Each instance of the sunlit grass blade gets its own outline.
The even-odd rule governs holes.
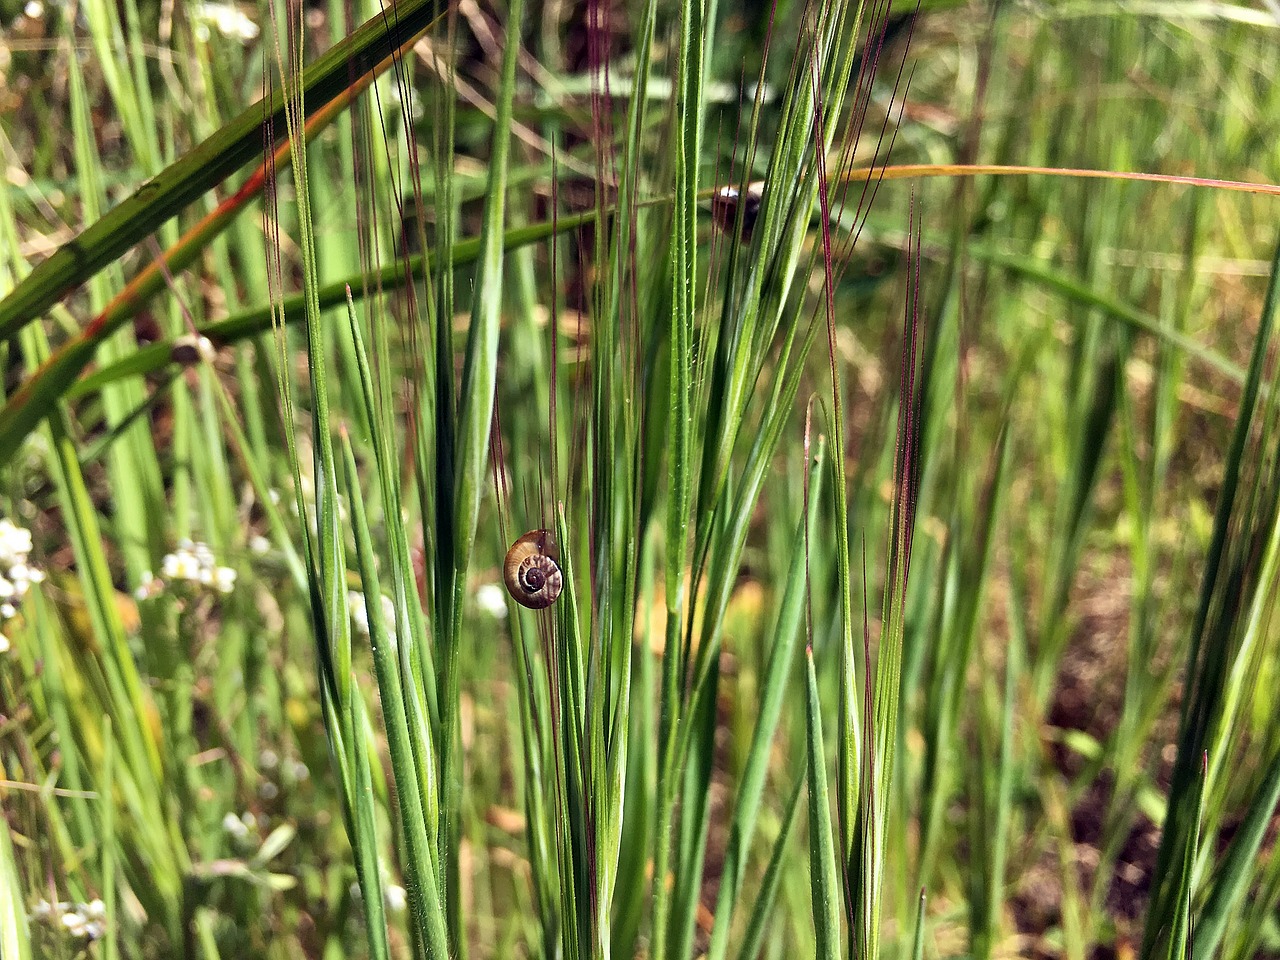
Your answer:
[[[789,841],[800,807],[801,794],[806,784],[806,777],[797,777],[796,783],[782,810],[781,828],[776,839],[756,897],[752,904],[746,929],[738,956],[743,960],[755,960],[759,955],[790,855]]]
[[[1241,914],[1241,905],[1254,883],[1254,875],[1258,868],[1258,855],[1267,828],[1280,802],[1280,749],[1262,766],[1267,772],[1224,859],[1211,883],[1203,906],[1197,915],[1194,927],[1190,955],[1203,957],[1215,955],[1228,922]]]
[[[0,828],[0,955],[7,960],[30,960],[32,954],[23,887],[19,880],[8,824]]]
[[[342,441],[346,486],[372,648],[382,708],[382,714],[396,787],[396,799],[406,851],[406,871],[411,912],[430,960],[445,960],[449,957],[444,911],[438,896],[435,841],[428,831],[427,799],[420,791],[432,781],[422,782],[422,768],[412,739],[422,733],[422,724],[411,724],[412,716],[406,708],[405,690],[412,681],[401,673],[405,662],[398,650],[412,639],[404,633],[392,634],[383,619],[381,588],[363,502],[361,481],[348,437],[344,433]]]
[[[77,335],[61,345],[0,408],[0,454],[17,446],[60,395],[65,394],[105,340],[146,306],[146,302],[166,285],[167,281],[194,262],[264,188],[268,171],[287,165],[292,146],[287,140],[277,147],[271,163],[262,163],[237,190],[191,228],[157,260],[148,263]],[[313,140],[361,94],[382,73],[390,67],[395,57],[388,56],[333,97],[306,120],[305,137]],[[141,362],[140,358],[157,354],[155,348],[133,351],[115,362],[130,367]],[[395,56],[402,56],[417,37],[403,43]]]
[[[800,519],[793,542],[793,552],[782,595],[777,622],[760,693],[760,707],[737,792],[737,804],[733,814],[708,954],[709,960],[721,960],[726,954],[731,921],[735,912],[765,781],[773,739],[781,716],[784,696],[794,664],[796,645],[802,631],[807,594],[805,545],[818,538],[817,522],[822,500],[821,492],[824,462],[825,442],[819,437],[810,466],[811,486],[808,492],[808,515]]]
[[[840,890],[827,784],[820,705],[812,649],[806,649],[806,697],[810,854],[813,915],[818,957],[822,960],[837,960],[841,956],[840,935]]]
[[[1204,785],[1198,768],[1222,715],[1232,663],[1239,653],[1236,635],[1254,590],[1268,589],[1258,581],[1254,563],[1255,539],[1271,533],[1256,530],[1254,525],[1276,515],[1278,495],[1273,483],[1265,486],[1261,520],[1253,513],[1254,485],[1260,484],[1250,451],[1251,442],[1268,449],[1275,441],[1275,422],[1260,409],[1263,378],[1280,303],[1280,246],[1276,249],[1269,286],[1227,457],[1187,655],[1186,690],[1182,705],[1177,756],[1171,779],[1168,805],[1156,868],[1156,882],[1145,922],[1142,957],[1166,956],[1171,944],[1164,939],[1174,927],[1190,877],[1181,887],[1176,865],[1199,828],[1200,794],[1213,794],[1215,784]],[[1276,402],[1273,393],[1266,406],[1271,410]]]
[[[199,146],[184,155],[33,270],[0,303],[0,340],[9,338],[72,289],[96,273],[204,193],[258,155],[262,149],[262,131],[266,122],[284,128],[285,102],[273,97],[272,102],[252,104]],[[409,36],[417,33],[441,13],[439,0],[399,0],[393,17],[377,15],[349,37],[325,53],[304,71],[297,89],[313,112],[349,86],[351,79],[372,69]]]

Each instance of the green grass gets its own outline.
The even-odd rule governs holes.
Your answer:
[[[1263,8],[1154,4],[1015,6],[910,5],[666,0],[627,5],[371,3],[232,8],[260,29],[239,36],[200,6],[87,0],[78,7],[0,4],[0,143],[8,175],[0,190],[0,520],[0,571],[19,593],[0,617],[0,957],[730,957],[1265,956],[1280,954],[1280,858],[1274,855],[1280,762],[1275,604],[1280,578],[1280,395],[1274,388],[1280,255],[1274,30]],[[550,530],[565,586],[554,606],[530,611],[500,588],[507,545],[532,529]],[[763,181],[759,208],[721,231],[708,216],[715,189]]]

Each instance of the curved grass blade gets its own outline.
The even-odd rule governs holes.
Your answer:
[[[229,175],[261,153],[264,129],[284,129],[287,99],[301,93],[312,112],[342,93],[354,77],[366,74],[410,36],[427,27],[444,10],[442,0],[402,0],[388,11],[371,19],[303,71],[299,88],[251,105],[207,139],[138,189],[135,193],[59,249],[24,278],[0,304],[0,340],[6,340],[66,294],[102,269]]]
[[[812,648],[806,648],[806,700],[809,801],[810,860],[814,926],[819,960],[837,960],[841,956],[839,915],[840,889],[837,873],[836,855],[825,766],[825,755],[820,708]]]
[[[432,256],[415,255],[406,262],[399,262],[321,286],[316,294],[321,311],[333,309],[345,304],[349,290],[354,299],[363,299],[365,292],[390,291],[404,285],[407,277],[417,280],[430,276],[435,265]],[[96,392],[106,385],[122,378],[152,373],[174,362],[173,354],[177,341],[171,338],[156,341],[64,388],[67,399],[77,398]],[[269,305],[242,311],[230,317],[198,328],[198,333],[219,346],[230,345],[266,332],[272,325],[272,307]],[[503,235],[503,249],[509,251],[540,242],[553,234],[571,232],[596,219],[595,210],[579,214],[562,216],[554,223],[549,221],[506,230]],[[452,244],[450,263],[454,268],[475,262],[480,252],[480,239],[473,238]],[[297,293],[282,298],[277,309],[283,308],[285,322],[298,322],[304,313],[305,294]],[[7,436],[0,418],[0,451],[14,442]],[[51,393],[48,399],[56,399],[63,394]]]
[[[784,810],[781,828],[755,900],[739,954],[740,960],[754,960],[759,955],[767,924],[777,897],[787,859],[790,835],[797,818],[801,793],[807,780],[802,775],[797,781]]]
[[[150,262],[74,337],[61,345],[0,408],[0,448],[15,447],[81,372],[108,337],[139,312],[150,297],[163,288],[168,278],[189,266],[264,189],[269,171],[283,167],[289,160],[293,144],[286,140],[276,150],[272,163],[263,162],[237,190],[191,228],[157,260]],[[323,130],[404,53],[417,40],[417,34],[404,43],[396,53],[387,57],[314,113],[307,121],[304,136],[310,141]],[[153,358],[155,344],[124,357],[113,365],[133,365]]]
[[[737,803],[732,820],[707,960],[721,960],[725,955],[732,917],[742,882],[768,767],[770,751],[781,714],[783,699],[802,625],[807,594],[805,545],[818,536],[817,523],[821,501],[821,481],[823,476],[824,442],[820,437],[810,467],[812,480],[807,518],[802,516],[797,524],[793,553],[783,591],[778,621],[762,683],[759,710],[737,794]]]
[[[1241,901],[1250,889],[1258,862],[1257,857],[1269,824],[1280,801],[1280,750],[1276,750],[1265,768],[1267,773],[1221,866],[1198,918],[1194,932],[1192,956],[1211,957],[1215,955],[1228,920],[1241,915]]]
[[[23,894],[13,854],[13,848],[7,821],[0,824],[0,955],[9,960],[29,960],[32,956],[30,938]]]
[[[396,786],[396,796],[406,850],[406,875],[411,912],[429,960],[449,960],[444,912],[438,898],[434,842],[428,835],[428,820],[411,724],[405,701],[399,638],[389,632],[383,619],[381,590],[363,498],[363,485],[347,433],[343,431],[341,441],[354,538],[369,624],[372,651],[382,707],[382,713]]]

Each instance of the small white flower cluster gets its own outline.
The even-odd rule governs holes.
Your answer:
[[[163,558],[161,566],[161,577],[157,578],[149,571],[144,573],[135,595],[140,599],[151,597],[163,590],[165,583],[188,582],[212,588],[223,594],[228,594],[234,589],[237,573],[233,568],[218,565],[211,549],[205,543],[182,540],[177,549]]]
[[[226,813],[222,821],[223,830],[231,836],[233,840],[242,843],[247,843],[253,835],[265,829],[267,822],[266,817],[258,817],[248,810],[239,816],[232,812]]]
[[[407,908],[407,891],[403,886],[389,881],[389,874],[384,868],[382,872],[383,884],[383,896],[387,909],[393,913],[401,913]],[[358,882],[353,881],[350,885],[349,890],[353,899],[361,902],[363,894]]]
[[[259,36],[260,28],[240,7],[232,3],[210,2],[203,2],[193,5],[192,11],[196,37],[203,42],[209,40],[211,27],[225,37],[247,44]]]
[[[32,536],[29,530],[15,525],[7,517],[0,520],[0,623],[16,616],[19,605],[32,584],[38,584],[44,580],[44,572],[28,564],[28,558],[32,548]],[[0,654],[10,649],[10,640],[0,632]]]
[[[364,595],[357,591],[348,591],[348,602],[352,620],[358,634],[367,639],[370,635],[370,625],[367,607]],[[394,637],[396,626],[396,614],[394,601],[384,594],[381,598],[384,625],[390,634]]]
[[[31,920],[59,924],[73,937],[98,940],[106,933],[106,907],[100,899],[95,899],[87,903],[74,903],[62,901],[53,904],[42,900],[32,909]]]
[[[269,748],[264,748],[259,755],[259,766],[265,771],[272,772],[280,770],[284,782],[299,783],[309,780],[310,774],[309,768],[302,760],[288,759],[282,765],[279,755],[273,750]]]
[[[508,613],[506,592],[502,586],[497,583],[485,583],[478,588],[475,595],[476,603],[480,610],[499,620],[507,618]]]

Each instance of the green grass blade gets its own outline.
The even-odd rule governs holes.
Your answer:
[[[452,558],[442,558],[450,571],[448,596],[442,626],[445,638],[440,679],[443,692],[439,699],[444,734],[440,745],[443,791],[441,840],[443,844],[450,934],[454,951],[464,950],[458,848],[461,836],[462,795],[459,720],[459,648],[462,640],[463,614],[467,572],[472,559],[481,502],[485,486],[497,379],[497,360],[503,296],[504,231],[511,128],[519,42],[511,42],[506,47],[492,141],[488,181],[476,269],[473,302],[457,410],[451,502],[440,506],[451,513],[448,540],[452,547]],[[507,16],[517,37],[523,9],[522,0],[512,0]]]
[[[806,651],[807,696],[806,701],[809,799],[810,866],[813,904],[813,918],[817,947],[817,957],[821,960],[839,960],[841,955],[840,936],[840,890],[827,784],[821,714],[812,650]]]
[[[407,678],[401,676],[403,662],[398,652],[402,641],[389,632],[383,620],[381,588],[363,502],[362,484],[348,436],[344,432],[342,440],[346,485],[376,673],[406,851],[406,872],[411,912],[430,960],[448,960],[449,955],[444,911],[438,898],[434,839],[428,835],[428,819],[420,781],[420,769],[412,738],[419,730],[411,726],[403,690]]]
[[[1255,872],[1258,868],[1258,854],[1268,826],[1280,801],[1280,749],[1264,766],[1266,776],[1254,796],[1243,822],[1214,878],[1203,906],[1197,917],[1193,933],[1192,956],[1211,957],[1216,954],[1228,921],[1241,915],[1241,903],[1252,887]]]
[[[7,960],[31,960],[32,954],[24,896],[18,875],[8,823],[0,824],[0,955]]]
[[[1246,541],[1250,531],[1232,530],[1243,510],[1241,484],[1247,482],[1249,467],[1248,445],[1256,427],[1264,371],[1280,301],[1280,245],[1272,262],[1272,273],[1229,450],[1204,569],[1196,615],[1191,630],[1186,663],[1187,691],[1182,706],[1178,752],[1171,778],[1168,806],[1156,869],[1156,881],[1146,919],[1141,957],[1163,955],[1158,943],[1173,926],[1182,905],[1174,867],[1198,829],[1199,796],[1203,787],[1197,769],[1220,713],[1231,656],[1233,620],[1247,600],[1236,577],[1244,576],[1240,569],[1250,564],[1251,547]]]
[[[755,960],[759,955],[769,921],[787,865],[789,839],[799,811],[801,794],[806,782],[805,777],[799,777],[783,810],[782,823],[752,909],[739,953],[740,960]]]
[[[809,513],[797,523],[793,552],[782,596],[777,623],[761,688],[759,711],[737,792],[737,803],[732,820],[707,960],[722,960],[726,952],[731,921],[738,898],[766,777],[773,740],[780,718],[789,675],[794,664],[796,645],[802,629],[807,595],[805,546],[818,538],[817,522],[822,502],[821,490],[825,442],[819,438],[810,466],[812,485],[808,495]]]
[[[923,889],[920,893],[917,905],[916,918],[913,935],[911,956],[912,960],[923,960],[926,908],[927,898]]]
[[[35,268],[0,303],[0,340],[9,338],[72,289],[84,282],[225,178],[262,153],[262,131],[269,117],[278,130],[284,126],[285,104],[274,96],[270,102],[253,104],[194,149],[184,155]],[[437,0],[399,0],[393,17],[376,15],[343,42],[329,50],[304,71],[298,90],[313,111],[340,93],[355,77],[372,69],[394,49],[441,14],[442,4]]]

